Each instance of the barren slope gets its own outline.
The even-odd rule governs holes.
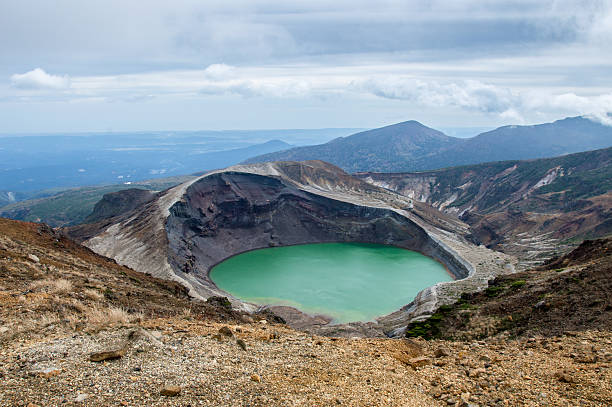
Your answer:
[[[212,305],[187,300],[181,287],[130,270],[95,254],[40,225],[0,220],[0,294],[2,301],[0,329],[0,404],[7,406],[63,406],[67,405],[124,406],[152,405],[157,406],[307,406],[318,405],[381,406],[485,406],[570,405],[600,406],[612,403],[611,353],[612,337],[609,331],[581,331],[562,336],[508,339],[490,338],[480,341],[327,338],[296,331],[256,315],[251,317],[228,311],[222,304]],[[121,357],[99,363],[90,360],[95,352],[121,350]]]

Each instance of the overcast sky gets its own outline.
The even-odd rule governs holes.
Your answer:
[[[0,133],[23,132],[354,127],[368,128],[413,119],[433,127],[482,126],[544,122],[575,115],[587,115],[610,122],[607,112],[612,111],[612,0],[551,1],[545,0],[502,1],[450,0],[403,1],[341,0],[268,1],[256,0],[140,0],[21,0],[0,2]]]

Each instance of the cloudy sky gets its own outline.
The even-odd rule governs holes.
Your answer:
[[[140,0],[21,0],[0,2],[0,133],[143,130],[375,127],[414,118],[432,127],[481,126],[543,122],[581,113],[608,122],[612,107],[612,0],[525,0],[519,1],[473,0],[333,0],[267,0]]]

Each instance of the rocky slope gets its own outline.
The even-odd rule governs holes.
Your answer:
[[[456,338],[471,340],[495,336],[501,337],[536,336],[548,337],[561,335],[568,331],[582,331],[594,328],[607,332],[612,330],[612,238],[592,241],[585,241],[570,253],[555,259],[536,269],[496,278],[484,292],[464,295],[457,303],[440,308],[435,315],[427,320],[411,324],[407,332],[409,336]],[[612,360],[612,348],[608,347],[607,355],[599,355],[599,359]],[[598,357],[590,351],[586,351],[591,359]]]
[[[158,279],[116,264],[113,260],[97,255],[90,250],[43,224],[27,223],[0,218],[0,295],[1,299],[0,318],[3,322],[3,339],[9,339],[13,336],[23,338],[44,338],[47,334],[45,328],[52,324],[57,332],[80,330],[88,326],[104,325],[115,317],[127,323],[147,315],[159,317],[181,315],[185,309],[193,309],[203,316],[217,320],[229,321],[240,318],[240,314],[223,307],[192,302],[185,287],[175,282]]]
[[[612,145],[612,127],[603,125],[583,117],[574,117],[543,124],[528,126],[504,126],[468,139],[452,138],[414,121],[405,122],[336,139],[325,144],[295,148],[263,155],[249,159],[246,163],[286,160],[324,160],[351,172],[363,171],[392,172],[420,171],[462,165],[504,160],[516,160],[547,157],[609,147]]]
[[[0,219],[0,376],[0,404],[7,406],[120,405],[184,406],[191,405],[280,406],[343,405],[364,406],[470,406],[576,405],[599,406],[612,404],[611,348],[612,334],[606,326],[584,325],[587,330],[573,331],[560,335],[507,338],[499,335],[478,340],[454,340],[329,338],[296,331],[258,315],[247,315],[229,310],[220,300],[214,305],[188,299],[182,286],[130,270],[96,254],[40,224],[30,224]],[[560,261],[572,268],[593,260],[590,255],[576,255]]]
[[[580,153],[556,158],[524,161],[505,161],[416,173],[362,173],[357,176],[373,184],[390,189],[415,200],[427,203],[445,213],[456,216],[470,225],[473,240],[499,250],[521,256],[524,261],[538,261],[562,250],[566,244],[588,237],[599,237],[612,233],[612,153],[612,148]]]
[[[232,167],[209,173],[157,195],[155,199],[113,220],[111,224],[99,223],[70,229],[69,233],[81,239],[91,249],[133,269],[178,282],[189,288],[191,295],[198,298],[227,294],[220,291],[208,277],[211,267],[230,256],[249,250],[273,246],[320,242],[354,241],[390,244],[422,252],[439,260],[460,280],[439,284],[420,293],[412,304],[399,311],[372,324],[355,324],[349,327],[340,326],[320,327],[321,332],[372,335],[400,334],[410,319],[430,313],[436,305],[450,301],[462,292],[482,289],[493,276],[513,271],[513,258],[471,244],[460,236],[466,231],[465,225],[442,215],[436,216],[426,204],[413,205],[411,200],[359,180],[328,164],[317,161],[301,163],[285,162]],[[230,297],[234,305],[245,310],[253,310],[254,306]]]

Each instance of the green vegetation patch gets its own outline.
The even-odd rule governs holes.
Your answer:
[[[485,293],[489,298],[496,297],[506,288],[502,286],[489,286],[485,291]]]
[[[447,315],[453,311],[454,307],[451,305],[443,305],[438,308],[437,312],[425,320],[409,324],[406,331],[406,337],[422,337],[425,339],[431,339],[440,338],[441,333],[440,328],[440,324]]]

